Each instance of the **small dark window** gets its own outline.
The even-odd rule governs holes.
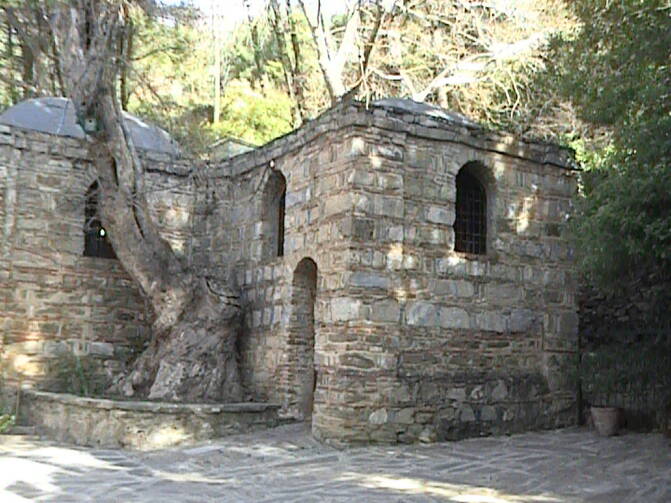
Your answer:
[[[285,224],[286,212],[286,191],[287,185],[286,180],[280,171],[274,170],[269,175],[263,194],[263,201],[261,217],[262,221],[262,242],[261,255],[263,259],[268,260],[284,256],[285,248],[285,236],[286,228]]]
[[[285,185],[281,194],[278,204],[277,241],[277,256],[281,258],[284,254],[285,221],[286,190],[286,185]]]
[[[487,204],[485,188],[475,176],[468,172],[467,168],[462,168],[456,178],[456,211],[454,227],[455,235],[455,251],[477,254],[486,254],[486,226]]]
[[[107,232],[100,222],[98,212],[98,184],[96,181],[88,190],[86,196],[85,214],[84,233],[85,237],[84,250],[84,256],[115,259],[116,255],[112,246],[109,240]]]

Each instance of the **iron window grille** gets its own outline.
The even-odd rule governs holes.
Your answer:
[[[456,178],[456,209],[454,229],[455,233],[455,251],[477,254],[486,254],[487,231],[486,226],[487,203],[485,189],[476,177],[461,169]]]

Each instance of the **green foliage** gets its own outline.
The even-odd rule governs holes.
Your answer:
[[[80,396],[101,396],[109,386],[109,381],[99,360],[90,356],[82,356],[72,353],[67,353],[60,356],[50,365],[48,380],[50,389],[54,391],[71,393]]]
[[[578,251],[584,271],[592,281],[606,288],[621,285],[622,281],[642,274],[653,275],[657,280],[671,275],[671,172],[666,164],[659,163],[648,166],[639,166],[635,160],[616,151],[606,152],[583,175],[584,196],[578,202],[579,219],[574,220],[573,228]]]
[[[220,123],[212,124],[208,129],[218,137],[231,136],[242,139],[254,144],[260,145],[291,130],[291,103],[287,95],[278,90],[272,89],[262,92],[251,89],[245,81],[234,81],[229,84],[223,100],[222,117]]]
[[[14,425],[16,420],[16,411],[12,410],[12,406],[7,403],[5,398],[3,384],[0,380],[0,434],[4,433]]]
[[[626,353],[617,351],[613,347],[605,346],[599,350],[583,354],[581,358],[579,372],[583,391],[593,406],[614,406],[615,395],[627,385],[627,376],[624,370],[625,363],[622,358]]]
[[[226,49],[230,67],[229,71],[233,78],[245,80],[251,83],[269,82],[276,86],[283,86],[283,76],[277,44],[272,35],[268,22],[263,19],[258,19],[252,24],[248,22],[243,24],[233,33],[231,42]],[[252,27],[256,28],[256,46],[252,32]],[[257,60],[261,67],[257,69]]]
[[[15,421],[15,417],[14,415],[6,414],[0,414],[0,434],[3,433],[9,429],[14,425]]]
[[[591,123],[611,127],[618,148],[633,155],[638,162],[650,164],[664,158],[668,159],[671,148],[668,135],[671,128],[671,115],[669,57],[671,53],[671,3],[667,0],[622,0],[615,2],[608,0],[582,0],[572,3],[575,13],[582,22],[581,30],[574,38],[557,42],[558,69],[562,74],[558,81],[560,93],[572,99],[582,118]]]
[[[207,29],[203,31],[201,15],[193,7],[171,6],[164,8],[158,17],[150,17],[140,10],[133,13],[133,54],[125,92],[128,96],[127,110],[168,130],[179,143],[188,150],[201,150],[212,139],[201,129],[211,114],[203,113],[203,104],[211,104],[211,54]]]
[[[130,95],[128,110],[167,129],[186,150],[196,153],[204,151],[221,136],[234,136],[256,144],[262,144],[292,129],[291,101],[284,87],[284,79],[276,44],[268,26],[263,19],[256,20],[256,44],[252,40],[252,25],[247,21],[229,33],[219,33],[221,48],[216,48],[214,28],[206,16],[193,9],[172,7],[166,10],[163,19],[153,20],[140,13],[135,21],[136,37],[134,53],[138,59],[134,61],[129,86]],[[221,80],[222,106],[220,120],[214,124],[214,53],[217,49],[221,51]]]
[[[636,344],[608,344],[583,354],[581,358],[579,372],[583,392],[589,404],[597,406],[625,406],[623,400],[630,404],[638,399],[648,400],[658,395],[668,395],[671,388],[671,352],[666,345],[638,343]],[[663,396],[659,396],[661,404]]]
[[[591,151],[583,148],[581,154],[584,169],[582,197],[578,204],[579,214],[573,223],[583,270],[592,281],[604,287],[619,285],[628,277],[644,274],[658,278],[671,277],[671,102],[671,73],[668,68],[671,57],[671,3],[667,0],[580,0],[571,4],[583,26],[573,37],[556,40],[553,47],[555,63],[553,71],[557,91],[575,105],[580,118],[608,132],[607,141]]]

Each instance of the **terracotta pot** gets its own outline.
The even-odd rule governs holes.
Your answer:
[[[591,407],[591,414],[593,423],[599,435],[604,436],[610,436],[614,435],[618,432],[620,419],[620,409],[616,407]]]

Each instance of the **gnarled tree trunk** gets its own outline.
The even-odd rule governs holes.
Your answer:
[[[237,299],[224,289],[220,290],[212,284],[212,280],[200,280],[201,284],[175,324],[161,331],[155,331],[151,343],[135,363],[133,371],[123,383],[125,394],[139,393],[151,399],[157,398],[171,400],[206,401],[239,401],[242,394],[239,379],[235,347],[240,311]]]
[[[58,51],[66,94],[72,101],[80,120],[91,118],[98,122],[99,131],[92,135],[91,149],[98,178],[100,218],[109,234],[117,256],[153,308],[153,335],[149,346],[138,358],[128,376],[116,385],[116,390],[122,390],[126,395],[178,401],[240,401],[242,394],[235,351],[240,314],[236,295],[225,285],[217,284],[215,280],[198,276],[172,249],[160,233],[157,223],[151,218],[144,183],[144,170],[124,123],[115,88],[123,55],[119,46],[128,9],[138,4],[129,0],[70,0],[57,5],[56,14],[50,21],[55,45]]]

